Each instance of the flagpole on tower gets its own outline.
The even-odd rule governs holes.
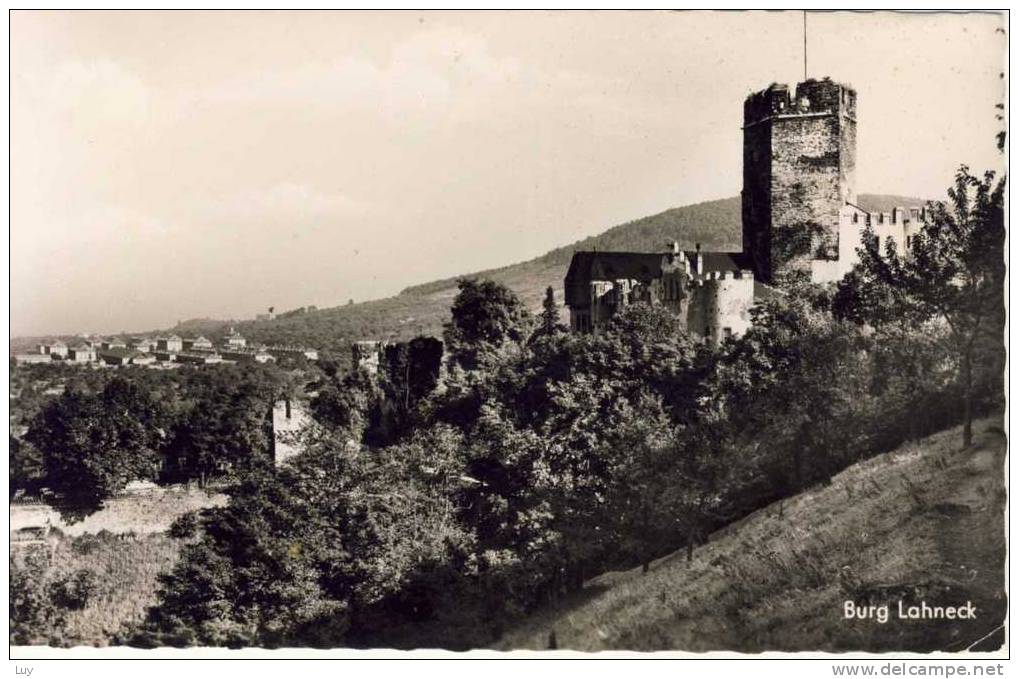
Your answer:
[[[803,9],[803,52],[804,74],[804,80],[807,80],[807,11]]]

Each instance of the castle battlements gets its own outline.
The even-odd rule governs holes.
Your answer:
[[[753,271],[748,269],[741,269],[739,270],[709,271],[699,275],[691,274],[691,281],[696,283],[701,284],[707,281],[722,280],[753,280],[755,277]]]
[[[775,83],[765,89],[748,96],[744,104],[744,129],[771,120],[785,118],[822,117],[840,113],[855,120],[856,112],[856,92],[852,87],[826,78],[821,80],[809,79],[796,85],[795,90],[791,92],[788,85]]]
[[[747,330],[752,320],[750,310],[759,296],[770,296],[769,286],[806,281],[820,283],[838,280],[855,264],[863,232],[870,225],[882,246],[909,252],[928,217],[925,208],[895,207],[889,212],[869,212],[856,205],[856,91],[851,86],[825,78],[804,80],[793,87],[777,83],[750,95],[744,100],[742,222],[743,240],[741,252],[682,251],[677,242],[669,243],[664,253],[632,252],[575,252],[563,284],[573,332],[598,332],[618,311],[633,303],[661,304],[675,313],[683,329],[716,345]]]
[[[838,219],[834,218],[845,204],[855,202],[856,128],[856,94],[852,87],[826,79],[801,81],[791,93],[789,86],[777,84],[747,97],[744,103],[743,185],[742,200],[743,250],[751,258],[758,280],[770,284],[804,276],[811,277],[813,270],[833,268],[815,263],[838,261],[840,249]],[[808,230],[809,238],[793,237],[793,232]]]

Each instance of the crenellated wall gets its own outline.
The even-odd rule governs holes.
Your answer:
[[[751,326],[750,310],[755,302],[755,278],[752,270],[705,271],[700,251],[691,257],[676,249],[662,255],[660,274],[648,282],[629,278],[589,281],[590,302],[585,305],[570,305],[571,331],[584,333],[601,331],[615,314],[636,302],[665,306],[678,318],[678,331],[685,331],[718,345],[728,337],[738,337]]]
[[[859,260],[857,249],[862,246],[864,230],[870,227],[879,241],[880,253],[886,253],[889,242],[893,242],[898,254],[908,254],[912,248],[913,240],[921,231],[928,217],[926,208],[917,206],[893,208],[892,212],[880,213],[870,213],[853,204],[847,204],[842,207],[837,216],[839,232],[839,250],[838,259],[833,261],[812,261],[812,280],[816,282],[828,282],[841,280],[855,265]]]
[[[687,318],[688,327],[691,332],[706,339],[713,345],[717,346],[730,337],[739,337],[751,326],[750,310],[754,303],[754,272],[748,271],[719,272],[703,278],[691,281],[691,301]]]

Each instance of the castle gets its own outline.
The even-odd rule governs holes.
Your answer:
[[[871,213],[856,204],[856,91],[829,78],[800,82],[792,93],[787,85],[774,84],[749,96],[744,103],[742,219],[742,252],[729,253],[681,251],[674,242],[663,253],[575,252],[564,282],[571,330],[582,333],[597,332],[617,312],[635,301],[665,306],[678,315],[681,328],[716,345],[750,327],[750,310],[754,303],[794,279],[822,283],[840,280],[854,265],[865,227],[872,227],[883,252],[889,242],[907,253],[927,217],[924,207],[896,208],[890,213]]]

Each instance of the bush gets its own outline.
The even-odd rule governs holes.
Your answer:
[[[65,611],[54,604],[47,579],[47,571],[49,567],[49,553],[44,549],[32,548],[19,560],[14,554],[10,559],[9,620],[9,643],[20,645],[30,645],[49,644],[57,637],[57,631],[63,626]]]
[[[53,582],[49,586],[49,594],[54,606],[68,610],[81,610],[87,605],[98,588],[98,579],[95,573],[87,569],[81,569],[71,575]]]
[[[170,527],[168,533],[172,538],[179,539],[189,539],[196,536],[200,527],[200,522],[198,512],[192,511],[182,515],[175,520]]]

